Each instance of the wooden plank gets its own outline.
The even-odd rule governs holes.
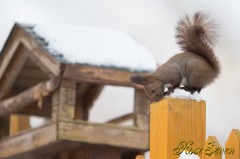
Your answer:
[[[151,104],[150,109],[150,155],[151,159],[178,159],[180,155],[184,149],[179,148],[182,142],[187,143],[193,140],[194,144],[190,146],[195,149],[199,147],[203,147],[205,142],[206,130],[206,107],[204,101],[198,102],[193,100],[175,99],[167,98],[169,99],[164,99],[158,102]]]
[[[44,146],[46,146],[52,143],[57,141],[57,135],[56,124],[52,123],[38,128],[36,129],[29,130],[27,131],[11,137],[6,138],[0,141],[0,158],[7,158],[22,154],[28,152],[35,150]]]
[[[133,74],[132,72],[128,71],[121,70],[108,68],[103,68],[91,66],[82,65],[78,64],[67,64],[64,71],[63,76],[63,78],[70,79],[72,79],[83,82],[88,82],[100,84],[114,85],[121,86],[137,87],[139,88],[140,87],[134,84],[129,81],[129,76]]]
[[[15,113],[32,103],[36,101],[40,100],[46,96],[47,96],[58,87],[59,80],[57,79],[51,79],[51,80],[44,82],[41,83],[19,94],[13,97],[0,102],[0,117],[11,113]]]
[[[221,146],[218,141],[216,137],[214,136],[209,136],[204,147],[204,153],[202,153],[202,159],[222,159],[222,150]]]
[[[11,115],[10,118],[10,135],[14,135],[22,131],[26,130],[30,128],[29,120],[29,116],[23,115]]]
[[[134,106],[134,125],[138,127],[139,128],[146,130],[149,130],[150,121],[150,116],[149,107],[151,102],[144,91],[145,90],[139,89],[135,89]]]
[[[233,129],[230,134],[226,143],[225,148],[226,148],[225,155],[225,159],[239,159],[240,157],[240,131],[237,129]]]
[[[129,128],[121,126],[118,126],[110,124],[103,124],[89,123],[82,121],[72,121],[70,122],[63,121],[59,122],[59,139],[63,140],[79,142],[93,144],[97,144],[113,146],[125,148],[138,149],[143,150],[147,150],[149,145],[148,144],[148,132],[144,131],[134,128]]]

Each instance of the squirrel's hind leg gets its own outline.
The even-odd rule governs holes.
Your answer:
[[[168,87],[168,91],[166,92],[164,92],[164,96],[171,95],[169,94],[173,93],[176,88],[179,88],[177,86],[175,87]]]

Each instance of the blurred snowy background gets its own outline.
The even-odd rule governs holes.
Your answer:
[[[215,48],[216,53],[219,58],[222,65],[222,73],[219,79],[213,84],[202,91],[202,96],[207,102],[207,136],[211,135],[215,135],[223,146],[232,128],[236,128],[240,129],[240,106],[239,102],[240,96],[240,17],[240,1],[236,0],[226,1],[210,0],[204,0],[200,1],[194,0],[100,0],[26,0],[0,0],[0,47],[1,49],[14,23],[17,22],[35,24],[64,24],[94,26],[101,26],[116,29],[125,32],[150,50],[160,64],[167,60],[171,56],[180,51],[180,49],[176,43],[174,38],[176,22],[186,13],[193,13],[199,10],[209,13],[211,18],[215,19],[220,26],[219,33],[219,40]],[[133,98],[133,89],[122,89],[111,87],[107,87],[96,104],[91,115],[91,121],[104,121],[114,116],[130,112],[132,110]]]

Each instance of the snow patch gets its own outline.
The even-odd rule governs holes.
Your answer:
[[[157,63],[153,56],[147,48],[143,46],[138,43],[131,37],[125,33],[117,30],[112,29],[93,26],[70,26],[48,25],[37,25],[32,29],[37,35],[43,38],[49,44],[47,47],[49,50],[63,55],[63,59],[71,63],[75,63],[88,64],[98,66],[104,66],[124,68],[135,71],[152,71],[156,69]]]
[[[198,101],[198,102],[203,100],[201,96],[197,91],[192,94],[191,93],[186,91],[182,89],[176,88],[178,89],[175,89],[173,93],[172,93],[168,96],[164,97],[166,98],[170,97],[171,98],[188,99],[190,99]]]
[[[184,150],[180,155],[179,159],[200,159],[198,155],[193,155],[195,154],[189,155],[188,156]]]

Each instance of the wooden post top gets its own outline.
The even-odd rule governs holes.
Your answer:
[[[150,104],[150,153],[151,159],[165,159],[169,158],[174,159],[178,159],[180,154],[184,151],[191,151],[195,150],[204,146],[206,135],[206,108],[205,101],[198,102],[194,100],[182,99],[167,98],[157,102]]]
[[[200,101],[189,99],[173,98],[167,97],[168,98],[164,98],[161,100],[150,104],[152,105],[156,105],[160,103],[167,102],[169,103],[172,102],[187,103],[205,104],[206,106],[206,102],[203,100]]]

